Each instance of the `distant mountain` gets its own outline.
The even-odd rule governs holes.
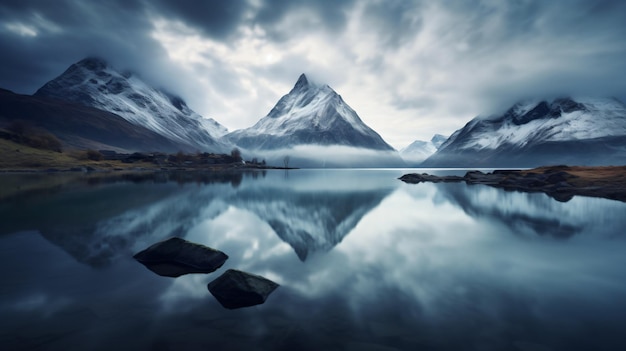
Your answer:
[[[257,122],[253,127],[228,133],[227,138],[243,148],[252,149],[275,149],[291,147],[304,144],[327,145],[339,145],[389,151],[395,150],[382,139],[380,135],[363,123],[355,111],[347,105],[335,91],[327,85],[319,85],[311,82],[303,73],[291,91],[280,99],[268,115]]]
[[[586,98],[560,98],[549,101],[534,101],[516,104],[501,115],[493,115],[487,118],[477,117],[455,132],[432,156],[421,164],[425,167],[531,167],[550,164],[591,165],[626,164],[626,106],[620,101],[616,99]]]
[[[149,129],[131,123],[118,115],[98,109],[71,102],[47,98],[16,94],[6,90],[0,89],[0,127],[7,128],[17,121],[33,127],[41,128],[56,135],[65,145],[83,149],[107,149],[122,152],[147,151],[176,152],[180,149],[180,145]]]
[[[119,115],[131,123],[151,130],[180,145],[190,151],[205,151],[224,152],[229,148],[219,141],[220,137],[227,133],[227,129],[212,119],[206,119],[191,110],[181,98],[149,86],[139,78],[131,73],[118,71],[110,66],[103,60],[96,58],[87,58],[72,65],[60,76],[47,83],[34,94],[38,97],[45,97],[74,102],[93,107]]]
[[[417,140],[412,143],[406,147],[400,150],[400,155],[407,163],[412,164],[419,164],[436,152],[439,147],[447,140],[447,137],[440,134],[435,134],[430,141]]]

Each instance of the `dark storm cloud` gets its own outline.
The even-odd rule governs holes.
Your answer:
[[[275,28],[274,25],[295,12],[300,12],[305,13],[309,17],[309,21],[302,21],[292,24],[294,32],[298,34],[304,31],[318,31],[339,32],[343,30],[348,21],[348,12],[352,7],[355,1],[351,0],[338,1],[334,0],[320,0],[316,1],[300,0],[265,0],[261,2],[261,6],[253,19],[254,23],[259,25],[265,29],[271,35],[274,40],[288,40],[293,34],[283,28]]]
[[[208,114],[231,127],[226,115],[237,120],[236,127],[250,126],[283,94],[288,92],[300,72],[309,73],[338,90],[368,123],[381,121],[376,127],[381,135],[404,134],[402,143],[409,144],[409,133],[431,124],[431,131],[448,134],[477,114],[500,108],[524,98],[551,95],[614,95],[626,101],[626,1],[558,0],[475,0],[410,1],[390,0],[319,0],[234,0],[230,1],[148,0],[77,1],[72,0],[5,0],[0,3],[0,87],[31,94],[47,81],[62,73],[70,64],[90,55],[103,57],[118,68],[138,71],[145,80],[184,96],[199,113]]]
[[[6,24],[0,30],[0,86],[24,93],[31,93],[48,80],[59,74],[72,63],[90,55],[104,58],[119,68],[142,71],[149,76],[149,69],[163,70],[156,61],[166,59],[166,53],[150,34],[154,27],[150,17],[161,17],[171,21],[178,21],[210,38],[220,41],[230,42],[241,24],[255,24],[265,28],[270,36],[277,41],[289,35],[290,31],[282,32],[272,26],[294,11],[305,10],[318,26],[331,30],[338,30],[346,23],[345,10],[352,3],[346,0],[335,5],[333,1],[262,1],[258,9],[243,1],[213,1],[201,2],[189,0],[165,1],[124,0],[101,2],[80,2],[68,0],[54,1],[31,0],[24,1],[11,0],[0,3],[0,23]],[[20,34],[7,28],[9,24],[20,26],[23,30],[34,31],[36,35]],[[311,23],[302,23],[302,30],[320,29],[310,27]]]
[[[510,4],[500,12],[501,19],[506,25],[503,29],[504,33],[493,38],[482,28],[482,39],[475,44],[483,48],[503,46],[520,48],[522,55],[524,49],[535,52],[536,61],[524,62],[503,62],[502,67],[511,67],[511,72],[503,72],[501,84],[484,85],[478,88],[501,102],[517,100],[528,96],[537,97],[544,95],[616,95],[622,98],[626,97],[626,40],[626,1],[547,1],[531,3],[523,2]],[[546,65],[543,70],[534,68]]]
[[[134,66],[151,56],[164,55],[158,44],[146,39],[150,26],[145,16],[141,15],[142,8],[139,2],[133,1],[82,2],[70,1],[16,1],[0,3],[0,23],[5,24],[0,29],[0,51],[4,54],[0,55],[0,86],[24,93],[31,93],[48,80],[59,74],[72,63],[90,55],[102,57],[117,65]],[[28,29],[22,36],[10,27]]]
[[[462,89],[466,99],[481,101],[484,109],[498,108],[524,98],[551,95],[583,94],[588,95],[619,95],[626,98],[626,20],[626,1],[575,1],[447,1],[423,3],[418,8],[421,28],[424,22],[439,22],[437,29],[430,32],[434,39],[405,61],[407,71],[426,80],[434,73],[449,75],[442,87],[440,83],[433,91]],[[371,21],[380,31],[380,61],[384,64],[391,50],[419,38],[422,32],[408,29],[400,30],[403,16],[408,10],[402,8],[396,13],[387,8],[388,20],[383,22],[385,11],[380,4],[374,3],[366,14],[373,17]],[[411,106],[406,97],[400,98],[401,91],[394,91],[392,102],[398,109]],[[385,40],[391,32],[398,41]]]
[[[316,30],[341,31],[347,23],[348,10],[353,6],[354,1],[319,0],[315,1],[303,0],[259,0],[258,4],[254,5],[249,1],[238,0],[230,1],[209,1],[201,2],[194,0],[180,0],[176,1],[158,0],[151,1],[149,6],[158,14],[168,19],[177,19],[211,37],[217,39],[227,40],[232,38],[241,24],[257,25],[265,30],[276,40],[287,40],[295,31],[304,30]],[[276,24],[296,12],[306,13],[310,21],[303,20],[297,23],[292,23],[290,28],[275,28]]]
[[[388,1],[374,2],[365,4],[364,15],[364,19],[369,25],[374,27],[379,34],[380,41],[379,44],[384,48],[396,48],[406,43],[406,41],[413,39],[420,31],[422,23],[422,15],[420,11],[422,7],[422,3],[418,1],[412,1],[392,0]]]
[[[248,3],[242,0],[224,1],[213,1],[179,0],[173,1],[159,0],[147,2],[157,14],[169,19],[176,19],[183,22],[187,25],[199,29],[206,35],[212,37],[225,39],[234,33],[240,23],[244,20],[244,16],[249,7]]]

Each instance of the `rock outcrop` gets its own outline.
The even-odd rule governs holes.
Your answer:
[[[575,195],[606,198],[626,202],[626,166],[616,167],[581,167],[554,166],[550,167],[543,167],[527,170],[496,170],[491,173],[483,173],[479,171],[469,171],[463,177],[455,176],[437,176],[426,174],[406,174],[398,179],[408,183],[433,182],[458,182],[463,181],[469,184],[481,184],[511,190],[530,192],[543,192],[559,201],[568,201]]]

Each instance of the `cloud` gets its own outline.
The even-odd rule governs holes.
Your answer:
[[[265,160],[268,165],[279,167],[286,166],[300,168],[358,168],[381,167],[404,167],[405,163],[395,151],[383,151],[359,148],[348,146],[324,146],[323,145],[299,145],[293,148],[289,148],[266,150],[248,150],[244,149],[241,151],[244,159],[249,160],[256,157],[259,161]]]
[[[190,26],[200,30],[203,34],[213,38],[224,39],[230,39],[230,36],[234,34],[240,24],[245,18],[248,6],[246,1],[208,1],[200,2],[193,0],[180,0],[174,1],[158,0],[156,1],[150,1],[148,6],[152,12],[171,19],[182,22]]]
[[[25,36],[16,35],[14,31],[0,29],[0,49],[3,53],[0,63],[1,86],[24,93],[31,93],[46,82],[62,72],[71,64],[89,55],[103,56],[113,63],[137,67],[138,63],[148,61],[149,56],[157,56],[165,54],[157,43],[145,40],[149,23],[143,16],[138,16],[139,6],[133,2],[112,1],[105,3],[87,3],[67,1],[46,2],[34,1],[13,2],[0,4],[0,21],[6,23],[15,23],[32,29],[37,35]]]
[[[300,73],[305,73],[332,86],[366,123],[398,149],[417,139],[428,140],[435,133],[450,134],[477,114],[488,114],[525,98],[567,94],[614,96],[626,100],[626,3],[617,1],[565,0],[547,2],[536,0],[509,2],[490,0],[462,1],[297,1],[275,0],[215,1],[198,4],[192,1],[143,0],[95,2],[57,1],[53,2],[8,0],[0,5],[0,86],[23,93],[31,93],[75,62],[89,55],[101,56],[118,68],[133,70],[149,82],[181,95],[193,109],[206,116],[215,118],[231,130],[250,126],[267,113],[283,94],[290,90]]]

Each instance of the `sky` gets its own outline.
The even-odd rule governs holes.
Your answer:
[[[565,96],[614,96],[626,102],[626,1],[578,0],[460,0],[456,1],[336,0],[232,0],[228,1],[156,0],[120,0],[98,1],[60,0],[1,0],[0,5],[0,88],[29,95],[74,63],[88,56],[101,57],[120,70],[132,70],[149,83],[181,96],[192,109],[204,116],[213,118],[231,130],[249,127],[268,113],[281,96],[287,94],[302,72],[318,83],[328,83],[358,113],[362,120],[398,150],[417,139],[428,140],[436,133],[449,135],[476,116],[500,112],[519,100]]]

